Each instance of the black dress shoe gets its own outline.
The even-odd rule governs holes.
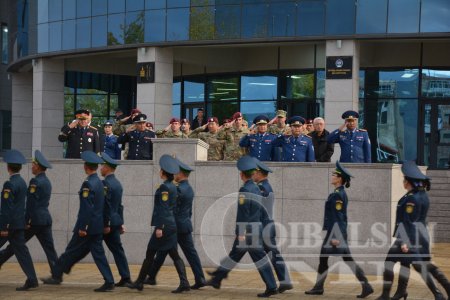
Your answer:
[[[102,286],[96,289],[93,290],[96,292],[108,292],[114,290],[115,286],[114,287],[114,283],[107,283],[105,282]]]
[[[365,298],[374,292],[374,291],[370,284],[368,283],[366,283],[363,285],[362,292],[360,295],[357,295],[357,298]]]
[[[132,283],[130,279],[131,278],[121,278],[121,280],[117,283],[114,285],[117,287],[125,287],[128,285],[126,284],[130,284]]]
[[[26,280],[25,284],[23,286],[19,287],[16,288],[16,291],[26,291],[33,288],[37,288],[38,287],[38,283],[37,280],[35,281]]]
[[[323,295],[324,291],[325,290],[321,289],[314,288],[308,291],[305,291],[305,294],[310,295]]]
[[[211,286],[216,289],[220,289],[221,285],[221,282],[219,282],[215,280],[210,280],[206,282],[206,286]]]
[[[143,289],[143,282],[139,281],[135,281],[134,283],[127,283],[126,286],[131,289],[137,289],[138,291],[142,291]]]
[[[45,284],[53,285],[57,285],[61,284],[62,280],[61,278],[49,277],[47,278],[41,278],[41,281]]]
[[[182,293],[188,291],[190,291],[190,286],[182,286],[180,285],[177,289],[170,291],[173,293]]]
[[[263,298],[267,298],[273,295],[274,295],[278,294],[278,290],[277,289],[269,290],[267,289],[262,293],[257,294],[257,297]]]
[[[293,285],[291,284],[280,284],[279,289],[278,287],[278,292],[281,293],[285,292],[285,291],[293,289]]]
[[[157,283],[155,279],[153,278],[148,277],[144,280],[143,284],[152,285],[152,286],[157,285]]]
[[[195,290],[199,289],[206,286],[206,282],[204,281],[200,281],[202,282],[197,282],[193,285],[190,288],[190,289]]]

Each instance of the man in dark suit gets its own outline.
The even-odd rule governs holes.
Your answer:
[[[334,144],[326,142],[329,134],[329,133],[325,128],[325,123],[324,118],[316,117],[313,122],[314,131],[310,132],[308,136],[311,136],[314,148],[315,158],[317,162],[331,162],[331,158],[334,152]]]
[[[191,130],[194,130],[208,123],[207,120],[204,115],[204,111],[203,108],[199,108],[197,112],[197,115],[192,122]]]
[[[18,150],[8,150],[5,154],[3,159],[7,164],[7,168],[10,178],[4,183],[1,197],[0,220],[0,248],[8,241],[23,271],[27,277],[25,284],[21,287],[16,288],[17,291],[24,291],[38,287],[38,282],[32,260],[28,249],[25,243],[24,233],[25,223],[25,200],[27,191],[27,187],[25,182],[19,173],[23,164],[26,164],[26,159]]]

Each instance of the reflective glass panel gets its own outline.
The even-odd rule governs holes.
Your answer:
[[[177,104],[181,102],[181,82],[179,81],[174,81],[172,87],[172,102],[175,104]]]
[[[259,115],[263,114],[267,116],[271,119],[275,117],[275,113],[277,109],[277,105],[276,101],[242,101],[241,104],[240,111],[243,115],[245,119],[249,122],[249,126],[251,126],[253,119]]]
[[[437,143],[436,156],[437,168],[444,169],[450,169],[450,105],[438,105],[437,108]]]
[[[211,116],[217,117],[221,125],[224,119],[228,118],[233,115],[233,113],[239,110],[239,106],[238,102],[209,102],[207,105],[207,111],[208,117],[213,117]]]
[[[420,4],[420,0],[389,0],[388,25],[388,33],[412,33],[419,32],[419,22]]]
[[[167,0],[167,8],[187,7],[191,6],[190,5],[190,0]]]
[[[76,16],[76,1],[70,0],[63,0],[63,19],[65,20],[70,19],[74,19]]]
[[[241,38],[250,38],[263,37],[267,36],[268,22],[268,5],[264,4],[257,4],[253,5],[242,5],[242,31]]]
[[[165,41],[165,34],[166,24],[165,20],[166,18],[165,14],[165,10],[151,10],[145,12],[145,42],[161,41]]]
[[[190,40],[210,40],[214,39],[214,6],[205,6],[203,7],[191,7],[190,20]]]
[[[8,33],[9,31],[7,25],[2,24],[0,27],[1,47],[1,55],[0,60],[1,58],[1,63],[6,64],[8,64],[9,61],[8,52],[9,47],[8,42]]]
[[[77,14],[77,18],[90,17],[91,15],[91,0],[76,0],[77,2],[77,9],[76,7]]]
[[[312,72],[308,74],[291,74],[287,75],[283,78],[282,78],[281,99],[285,98],[290,99],[313,98],[315,93],[314,92],[314,75]]]
[[[241,100],[272,100],[277,99],[277,77],[268,75],[249,75],[247,76],[241,76]]]
[[[61,20],[62,16],[62,0],[49,0],[49,20],[50,22],[55,21],[57,21]]]
[[[108,0],[92,0],[92,15],[95,16],[99,15],[103,15],[107,14],[108,2]]]
[[[48,23],[43,23],[45,24],[40,24],[37,26],[38,34],[37,33],[38,39],[38,52],[40,53],[44,52],[48,52],[49,44],[49,28]]]
[[[421,17],[420,32],[450,32],[450,0],[427,0],[422,2],[421,11]]]
[[[91,44],[91,20],[90,18],[86,18],[84,19],[77,19],[76,24],[76,47],[79,48],[89,48]]]
[[[205,85],[203,80],[201,79],[191,79],[189,80],[185,80],[184,83],[184,102],[203,102],[205,99],[204,90],[205,92]]]
[[[213,5],[215,4],[215,0],[191,0],[191,7],[194,6],[200,6]]]
[[[356,28],[356,32],[361,34],[380,33],[386,33],[387,7],[387,0],[359,0],[357,6]]]
[[[268,25],[269,36],[293,36],[295,33],[296,11],[296,3],[281,3],[279,4],[271,4],[269,14],[269,27]]]
[[[144,11],[139,12],[135,12],[127,13],[126,20],[126,25],[124,31],[124,38],[125,44],[141,43],[144,42]]]
[[[108,14],[119,13],[125,12],[125,0],[108,0]]]
[[[176,9],[167,9],[167,41],[189,40],[189,8],[178,8]]]
[[[104,116],[108,116],[107,105],[107,100],[108,98],[106,94],[94,94],[95,91],[85,90],[86,94],[82,95],[78,94],[77,97],[77,109],[87,109],[91,111],[94,117]]]
[[[38,13],[38,23],[44,23],[48,22],[48,0],[38,0],[38,7],[37,5]]]
[[[179,104],[175,104],[173,105],[172,106],[172,116],[177,118],[181,118],[181,105]]]
[[[114,15],[109,15],[108,18],[108,34],[107,39],[108,45],[116,45],[123,44],[124,42],[124,31],[123,33],[124,25],[124,14],[116,14]]]
[[[323,35],[325,28],[325,4],[321,1],[302,1],[298,3],[297,18],[297,35],[303,36],[318,35]]]
[[[442,70],[424,69],[422,72],[422,96],[429,98],[450,98],[450,70]]]
[[[365,79],[365,87],[366,97],[375,98],[417,98],[418,92],[419,73],[417,69],[407,69],[403,70],[366,70]]]
[[[62,22],[52,22],[54,23],[49,23],[49,51],[60,51],[61,49],[62,35]]]
[[[144,0],[126,0],[126,10],[129,11],[135,11],[144,10]]]
[[[75,36],[76,29],[75,31],[76,25],[76,20],[68,20],[63,22],[62,46],[63,51],[64,50],[75,49],[76,47],[76,34]]]
[[[208,101],[234,101],[238,100],[239,90],[239,77],[218,77],[216,78],[212,78],[208,80],[208,86],[207,84],[208,92]]]
[[[93,17],[92,20],[92,47],[96,47],[105,46],[107,45],[107,16],[101,16],[97,17]]]
[[[165,8],[166,6],[166,0],[145,0],[145,8],[148,9],[158,9]]]
[[[241,2],[241,0],[215,0],[216,7],[217,5],[232,4],[240,4]]]
[[[325,70],[317,70],[316,75],[316,97],[319,98],[325,98]]]
[[[355,0],[327,0],[326,29],[326,33],[329,34],[339,35],[352,34],[355,32]]]
[[[215,35],[216,39],[225,39],[240,38],[240,32],[241,20],[240,15],[241,11],[240,10],[240,6],[216,6],[215,21],[216,34]]]

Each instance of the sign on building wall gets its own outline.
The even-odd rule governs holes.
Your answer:
[[[155,62],[146,62],[144,63],[138,63],[137,66],[137,83],[154,83],[155,81]]]
[[[352,56],[328,56],[326,60],[326,79],[352,79]]]

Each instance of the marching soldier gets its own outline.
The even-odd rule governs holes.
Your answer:
[[[121,277],[120,281],[114,285],[118,287],[125,287],[127,283],[131,283],[130,277],[130,273],[126,256],[122,244],[120,236],[121,234],[125,233],[122,199],[123,189],[121,184],[114,174],[119,163],[113,159],[106,153],[102,153],[102,158],[104,162],[100,171],[104,178],[103,182],[104,188],[105,203],[103,216],[104,216],[104,233],[103,238],[107,246],[113,255],[118,270]]]
[[[44,284],[59,285],[63,280],[63,272],[68,273],[73,266],[87,255],[91,253],[94,260],[105,281],[102,286],[94,290],[96,292],[106,292],[114,289],[114,279],[106,257],[102,243],[104,226],[103,221],[104,199],[104,188],[102,183],[97,174],[98,164],[105,163],[98,155],[91,151],[84,151],[81,156],[84,162],[84,171],[88,176],[82,184],[79,193],[80,206],[77,219],[71,240],[67,246],[65,252],[60,256],[53,269],[51,277],[42,279]]]
[[[371,163],[371,143],[367,131],[363,129],[358,129],[357,126],[359,115],[357,112],[349,110],[343,113],[342,118],[346,122],[337,129],[329,134],[327,140],[329,144],[339,143],[341,150],[340,162],[365,163]]]
[[[132,160],[152,160],[153,156],[153,145],[151,139],[156,137],[155,133],[151,131],[146,128],[147,116],[144,114],[138,114],[134,119],[134,125],[128,127],[125,133],[121,135],[118,139],[118,143],[122,144],[129,143],[129,147],[128,152],[127,159]]]
[[[52,187],[51,183],[45,173],[47,168],[51,168],[51,165],[39,150],[35,150],[35,157],[32,163],[32,172],[35,177],[30,180],[27,195],[25,219],[26,224],[24,233],[25,241],[26,242],[34,236],[38,239],[45,253],[51,270],[53,270],[55,264],[58,258],[55,250],[52,232],[52,219],[48,208],[51,195]],[[11,244],[0,252],[0,266],[15,254]]]
[[[236,112],[233,116],[233,118],[230,123],[225,123],[223,128],[219,132],[219,139],[225,140],[224,160],[229,161],[234,161],[238,160],[241,156],[245,155],[245,150],[238,145],[242,137],[249,133],[249,129],[243,126],[243,117],[240,112]]]
[[[100,153],[100,145],[99,134],[97,128],[89,125],[90,119],[89,120],[90,112],[87,110],[78,110],[75,114],[75,119],[70,123],[63,126],[59,135],[57,139],[61,142],[67,142],[66,158],[80,158],[81,153],[85,151],[92,151],[96,153]]]
[[[288,136],[282,135],[278,136],[272,143],[274,147],[282,147],[282,161],[289,162],[314,162],[315,160],[314,149],[311,137],[301,134],[303,125],[305,121],[305,119],[299,116],[295,116],[289,119],[289,123],[292,133],[293,134]]]
[[[180,129],[181,126],[180,121],[178,118],[171,118],[170,123],[165,129],[156,131],[156,133],[157,137],[162,138],[187,138],[187,137]]]
[[[253,124],[257,126],[257,132],[254,134],[248,134],[241,139],[239,143],[240,147],[246,148],[250,156],[255,157],[261,161],[269,161],[273,160],[273,148],[272,141],[276,139],[276,135],[267,132],[267,125],[269,121],[268,117],[263,115],[259,115],[253,120]]]
[[[219,123],[217,117],[212,117],[207,119],[208,123],[194,130],[189,137],[193,138],[197,137],[202,140],[209,144],[208,153],[208,161],[218,161],[223,160],[224,154],[224,141],[218,139]],[[208,127],[208,133],[203,131]]]
[[[24,285],[16,288],[16,291],[24,291],[38,287],[38,283],[31,256],[25,242],[24,234],[25,224],[25,208],[27,189],[26,183],[20,175],[20,171],[23,164],[26,164],[26,160],[22,153],[16,150],[8,150],[2,159],[7,163],[7,170],[10,176],[9,180],[4,183],[1,197],[0,218],[0,248],[8,241],[23,271],[27,277],[27,279]]]

